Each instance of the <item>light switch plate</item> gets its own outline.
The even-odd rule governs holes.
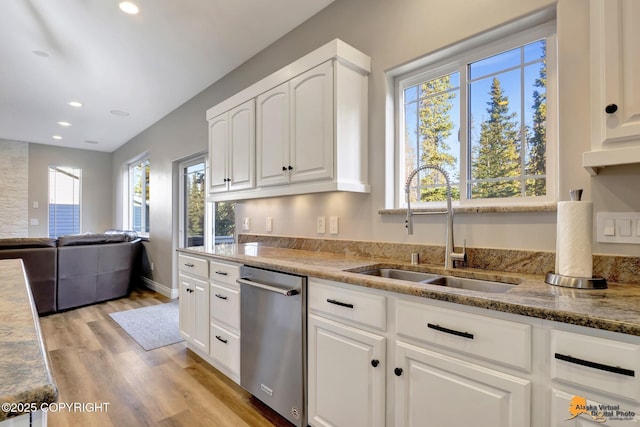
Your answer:
[[[322,216],[318,216],[317,218],[316,227],[316,232],[319,234],[324,234],[326,231],[326,217]]]
[[[266,219],[265,228],[266,232],[272,232],[273,230],[273,218],[269,216],[270,217],[266,217]]]
[[[250,218],[246,217],[244,217],[242,223],[242,230],[245,231],[249,231],[250,229],[250,222],[251,224]]]
[[[640,213],[634,212],[597,212],[596,217],[596,241],[606,243],[621,243],[640,244]]]
[[[329,225],[329,233],[332,234],[338,234],[338,217],[336,216],[330,216]]]

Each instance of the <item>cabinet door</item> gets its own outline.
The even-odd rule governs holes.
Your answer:
[[[212,119],[209,123],[209,191],[213,193],[227,191],[228,185],[227,181],[228,175],[227,169],[228,157],[227,148],[228,150],[228,115],[225,113]]]
[[[640,143],[640,25],[640,3],[636,0],[591,0],[591,22],[592,90],[594,98],[594,136],[596,143],[635,140]],[[617,110],[607,113],[605,107],[615,105]]]
[[[204,281],[196,279],[191,279],[193,283],[193,288],[194,292],[191,293],[191,298],[194,300],[193,305],[194,308],[193,313],[194,321],[193,319],[194,328],[191,342],[207,353],[209,350],[209,293],[209,284]]]
[[[291,148],[290,155],[293,169],[290,176],[291,182],[295,182],[334,178],[334,105],[333,82],[333,63],[329,61],[314,68],[291,80]]]
[[[582,392],[577,391],[570,393],[552,388],[551,393],[551,401],[550,420],[546,425],[553,427],[592,427],[604,425],[609,426],[620,426],[637,427],[640,423],[640,418],[636,415],[630,415],[629,411],[639,414],[638,408],[619,402],[616,398],[594,400],[587,396]],[[621,414],[612,409],[611,415],[605,412],[598,414],[601,405],[615,406],[619,405],[619,410],[623,413]]]
[[[361,426],[383,426],[385,422],[385,338],[311,314],[308,319],[308,337],[309,425],[316,426],[356,427]]]
[[[396,342],[395,390],[396,426],[435,427],[447,426],[502,427],[525,427],[530,425],[530,381],[519,378],[408,344],[401,342]]]
[[[191,340],[193,335],[195,318],[193,315],[194,309],[193,304],[194,300],[192,297],[192,285],[191,280],[188,276],[179,275],[179,327],[181,335],[187,340]]]
[[[255,104],[253,99],[229,111],[229,148],[230,152],[229,163],[229,190],[237,190],[251,188],[255,186],[255,176],[254,172],[255,160]]]
[[[289,115],[289,83],[287,82],[257,97],[257,127],[256,131],[257,151],[257,186],[263,186],[286,184],[289,180],[289,169],[291,165],[289,159],[290,124]]]

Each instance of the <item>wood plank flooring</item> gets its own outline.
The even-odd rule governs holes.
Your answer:
[[[39,318],[54,378],[59,390],[59,402],[84,404],[85,411],[62,409],[48,414],[48,427],[125,427],[148,426],[172,427],[245,426],[292,426],[288,422],[186,348],[184,342],[149,351],[143,349],[109,317],[109,313],[169,302],[167,298],[144,287],[133,291],[129,297]],[[108,403],[102,410],[88,411],[90,404]]]

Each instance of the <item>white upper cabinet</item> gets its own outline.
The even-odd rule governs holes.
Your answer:
[[[256,152],[255,164],[239,164],[231,152],[231,167],[246,171],[246,166],[255,172],[256,184],[242,186],[220,183],[220,179],[235,179],[232,170],[224,174],[213,169],[214,161],[212,156],[210,175],[210,201],[236,200],[331,191],[369,192],[368,175],[368,139],[367,135],[368,107],[368,74],[370,67],[370,58],[355,49],[336,39],[206,111],[210,129],[210,152],[221,150],[218,141],[225,138],[222,125],[217,123],[235,106],[251,100],[255,100],[256,112],[252,124],[255,132]],[[228,149],[233,151],[235,144],[228,133]],[[231,122],[226,129],[229,133],[234,127]],[[237,157],[239,163],[243,157]]]
[[[596,174],[600,167],[640,162],[640,28],[637,24],[640,20],[640,3],[636,0],[590,0],[590,20],[592,116],[592,151],[584,153],[583,164],[591,174]]]
[[[255,184],[254,166],[255,162],[255,104],[253,99],[213,118],[209,122],[210,192],[214,193],[253,188]]]
[[[276,185],[288,183],[290,162],[289,147],[289,136],[290,132],[289,123],[289,81],[257,97],[257,186],[263,186]]]
[[[291,181],[297,182],[329,178],[333,178],[333,163],[334,159],[333,140],[333,131],[334,127],[333,116],[334,106],[333,87],[333,66],[332,62],[327,62],[291,80],[291,126],[292,142],[290,151],[292,160]]]

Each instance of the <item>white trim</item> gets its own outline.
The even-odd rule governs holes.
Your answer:
[[[141,281],[142,280],[146,287],[167,297],[173,299],[177,299],[179,296],[179,288],[170,288],[164,285],[154,281],[153,280],[143,276],[140,276]]]
[[[461,201],[454,201],[455,206],[521,205],[542,204],[556,201],[558,192],[557,155],[557,58],[555,9],[547,8],[537,13],[432,53],[409,63],[402,65],[386,72],[388,102],[386,126],[387,126],[386,190],[393,193],[385,195],[385,208],[401,208],[405,206],[404,193],[404,151],[400,142],[404,140],[404,105],[401,105],[403,89],[451,73],[460,71],[460,163]],[[466,199],[468,155],[467,114],[463,112],[468,110],[466,68],[467,64],[525,45],[541,38],[546,39],[547,51],[547,153],[555,153],[547,158],[547,192],[545,196],[512,198]],[[432,207],[438,203],[416,203],[416,207]]]

